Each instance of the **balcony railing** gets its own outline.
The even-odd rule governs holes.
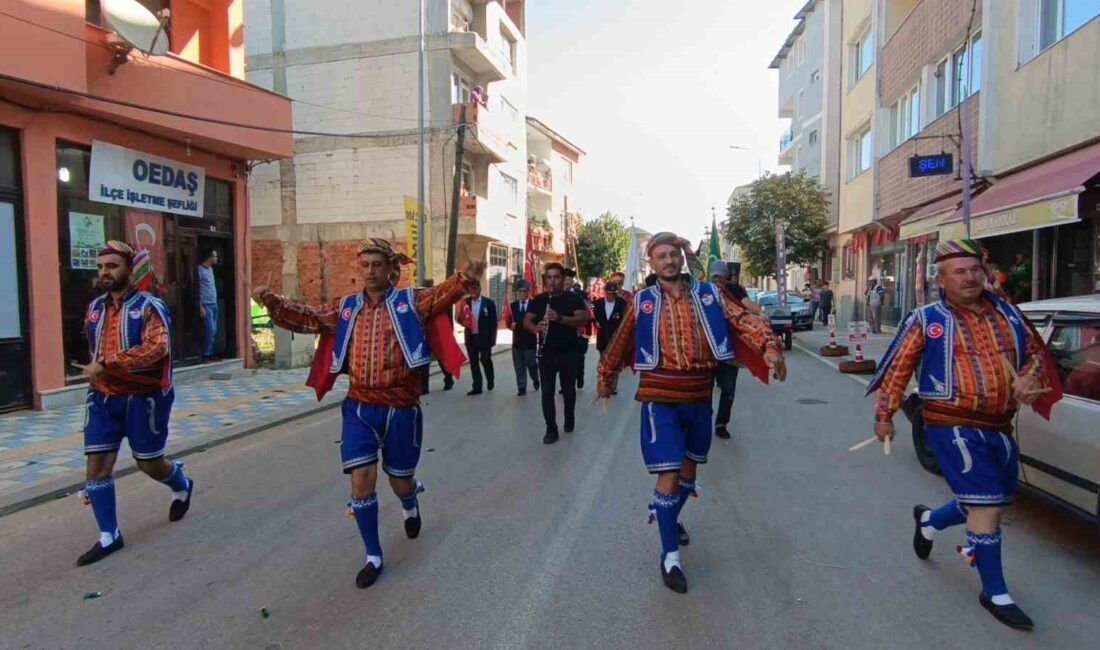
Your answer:
[[[476,195],[460,195],[459,213],[459,217],[475,218],[477,216],[478,198]]]
[[[780,153],[786,151],[792,144],[794,139],[793,132],[793,128],[789,127],[781,136],[779,144]]]
[[[528,183],[531,187],[548,192],[552,192],[552,177],[550,172],[534,167],[528,167]]]
[[[499,135],[500,131],[497,125],[501,120],[499,113],[489,110],[486,105],[476,102],[453,104],[453,123],[457,125],[462,123],[462,111],[464,106],[466,111],[466,123],[471,129],[467,131],[467,139],[466,144],[471,153],[490,156],[491,162],[498,163],[505,162],[507,153],[504,139]]]

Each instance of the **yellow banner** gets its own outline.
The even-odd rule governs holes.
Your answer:
[[[414,198],[405,195],[404,200],[406,253],[413,262],[409,276],[413,286],[419,286],[420,282],[416,272],[418,232],[418,201]],[[425,214],[425,231],[424,235],[425,247],[425,273],[428,280],[432,280],[432,256],[430,218]]]
[[[976,239],[1078,222],[1078,195],[1072,195],[1042,201],[972,218],[971,223],[971,238]],[[945,224],[940,230],[940,239],[945,240],[965,238],[965,228],[962,221]]]
[[[939,222],[954,211],[954,207],[928,216],[913,222],[904,222],[900,224],[898,240],[904,240],[919,236],[935,233],[939,228]]]

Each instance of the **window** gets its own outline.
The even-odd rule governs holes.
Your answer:
[[[809,134],[808,138],[808,142],[809,146],[815,146],[818,142],[818,130],[812,130]]]
[[[502,182],[504,195],[503,194],[505,211],[510,214],[515,215],[518,211],[518,181],[514,178],[502,172],[500,174]]]
[[[517,46],[516,42],[508,32],[501,26],[500,33],[502,39],[503,49],[502,54],[504,55],[508,68],[514,73],[516,72],[517,62]]]
[[[920,132],[920,87],[917,86],[898,100],[891,109],[891,147],[896,147]]]
[[[510,120],[514,121],[518,119],[518,112],[517,108],[502,95],[500,97],[500,105],[502,113],[508,116]]]
[[[502,244],[490,243],[488,252],[489,262],[487,272],[489,284],[487,293],[489,298],[496,302],[498,309],[507,304],[506,290],[508,255],[508,248]]]
[[[873,153],[872,132],[870,128],[866,128],[850,141],[850,149],[849,178],[854,178],[870,169]]]
[[[875,54],[873,36],[873,31],[869,29],[864,35],[854,46],[854,63],[853,67],[856,72],[852,85],[864,76],[873,63]]]
[[[1055,328],[1048,346],[1053,357],[1066,394],[1085,399],[1100,401],[1100,318],[1093,316],[1060,315],[1055,318]]]
[[[460,186],[461,193],[465,195],[473,195],[475,186],[474,183],[474,174],[472,166],[470,163],[464,161],[461,165]]]
[[[1038,31],[1039,49],[1044,50],[1082,26],[1100,14],[1100,0],[1039,0],[1039,7]]]
[[[982,38],[980,32],[972,38],[970,50],[971,51],[968,87],[970,96],[971,95],[981,90],[981,79],[983,60],[983,51]]]
[[[806,45],[805,38],[803,37],[798,39],[795,47],[797,58],[797,65],[800,66],[805,62],[806,49]]]
[[[469,103],[471,100],[472,83],[457,72],[452,73],[452,103]]]
[[[562,158],[561,161],[561,176],[563,181],[568,184],[573,184],[573,162],[570,160]]]
[[[855,256],[853,252],[852,246],[850,243],[844,245],[842,249],[842,277],[845,279],[852,279],[855,275]]]
[[[934,115],[937,118],[945,113],[948,108],[947,102],[949,81],[946,72],[947,60],[945,59],[938,64],[934,73],[935,98]]]
[[[794,117],[797,120],[802,114],[802,107],[804,95],[804,91],[800,90],[797,95],[796,99]]]

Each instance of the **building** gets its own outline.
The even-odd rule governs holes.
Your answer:
[[[142,2],[156,9],[171,7],[167,55],[147,56],[129,49],[107,25],[99,2],[71,0],[7,1],[0,16],[0,192],[0,301],[9,306],[0,317],[0,411],[28,407],[43,408],[83,401],[86,385],[71,363],[90,361],[83,320],[94,289],[96,251],[109,239],[127,240],[149,250],[172,318],[169,336],[178,376],[201,361],[201,331],[196,292],[196,269],[203,251],[218,250],[223,263],[217,272],[221,310],[218,347],[223,357],[236,358],[249,348],[249,303],[245,282],[250,263],[248,183],[250,160],[279,158],[292,154],[292,137],[278,130],[291,128],[291,101],[245,82],[241,0],[210,2]]]
[[[841,57],[844,49],[841,42],[842,22],[841,0],[811,0],[794,16],[797,23],[770,65],[779,75],[779,118],[790,119],[790,126],[780,137],[778,163],[818,179],[831,197],[828,238],[828,253],[817,266],[790,270],[794,283],[787,286],[796,289],[800,288],[805,280],[832,279],[838,252],[839,193],[841,172],[840,148],[841,86],[837,81],[841,73]]]
[[[303,135],[295,140],[295,158],[257,167],[251,193],[254,210],[253,233],[258,273],[272,271],[282,292],[317,303],[354,290],[358,280],[354,265],[357,243],[365,237],[384,237],[413,253],[418,190],[418,63],[420,19],[417,2],[374,2],[370,11],[350,10],[346,2],[331,0],[292,3],[275,0],[250,0],[246,6],[249,81],[303,101],[293,117],[298,130],[347,135]],[[522,0],[425,0],[425,117],[429,132],[424,192],[430,240],[429,281],[444,277],[447,223],[456,181],[459,187],[457,267],[472,259],[486,260],[485,292],[499,302],[507,295],[510,281],[522,274],[527,224],[525,180],[527,167],[525,6]],[[279,333],[275,358],[280,366],[308,362],[312,340]],[[456,170],[457,124],[469,124]]]
[[[551,262],[565,263],[567,246],[566,235],[566,220],[577,210],[573,198],[576,171],[585,152],[541,121],[529,115],[527,121],[527,221],[528,227],[524,276],[539,289],[544,266]]]

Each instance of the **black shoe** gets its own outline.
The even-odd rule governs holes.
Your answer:
[[[467,395],[470,396],[481,395],[483,391],[479,388],[475,388],[468,392]]]
[[[543,443],[548,445],[556,443],[558,440],[558,433],[556,429],[548,429],[543,439]]]
[[[373,585],[377,580],[383,569],[383,565],[376,568],[368,561],[356,576],[356,586],[361,589],[367,588]]]
[[[568,433],[572,433],[575,429],[575,423],[571,422],[565,423],[563,432]]]
[[[687,585],[686,578],[682,570],[679,566],[674,566],[670,572],[665,570],[664,563],[661,559],[660,566],[663,582],[667,587],[677,593],[687,593]]]
[[[913,510],[913,517],[915,521],[915,530],[913,540],[913,548],[918,558],[924,560],[928,559],[933,546],[933,541],[925,538],[921,532],[922,524],[921,520],[924,512],[928,511],[931,509],[923,505],[916,505]]]
[[[404,519],[404,526],[406,534],[409,539],[416,539],[421,531],[422,521],[418,511],[417,516]]]
[[[493,379],[487,379],[487,388],[488,392],[493,390],[495,385]]]
[[[533,387],[534,391],[539,391],[540,389],[540,383],[538,382],[534,382]]]
[[[718,425],[715,429],[715,436],[721,439],[729,440],[731,436],[726,426],[724,425]]]
[[[97,541],[90,550],[86,552],[77,559],[77,566],[84,566],[92,564],[101,560],[124,547],[124,542],[120,533],[117,538],[109,546],[104,547]]]
[[[183,501],[174,498],[170,506],[169,519],[170,522],[178,522],[186,515],[189,509],[193,492],[195,487],[195,483],[193,479],[189,479],[189,485],[187,498]]]
[[[454,387],[454,382],[452,381],[450,382],[445,382],[444,385],[444,389],[445,391],[449,391],[453,389]]]
[[[526,389],[519,389],[516,395],[521,397],[526,395],[527,394]]]
[[[678,522],[677,527],[678,544],[681,546],[685,546],[690,545],[690,537],[683,524]]]
[[[980,594],[979,600],[981,605],[1002,623],[1014,629],[1028,631],[1032,630],[1034,626],[1033,620],[1015,604],[1005,605],[995,605],[984,592]]]

